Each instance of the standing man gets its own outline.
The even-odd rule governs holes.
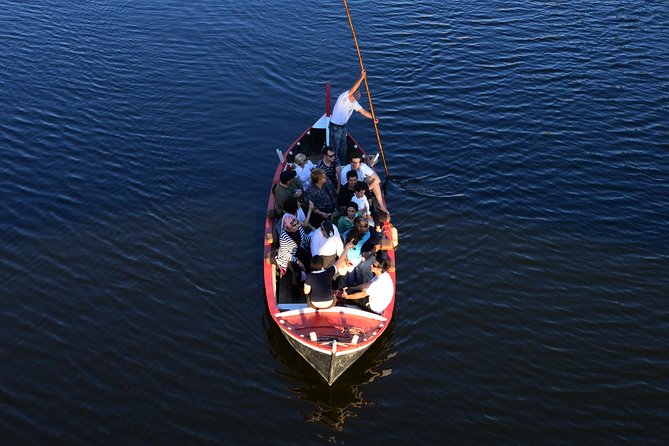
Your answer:
[[[356,81],[350,89],[340,94],[333,108],[330,124],[330,134],[331,144],[342,163],[348,161],[347,154],[347,136],[346,125],[353,111],[357,111],[367,118],[372,119],[372,115],[357,102],[361,95],[359,90],[359,86],[366,76],[366,71],[362,69],[360,78]],[[374,123],[379,123],[377,118]]]

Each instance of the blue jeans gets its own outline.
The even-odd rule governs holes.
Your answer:
[[[330,123],[329,130],[330,128],[330,145],[333,149],[341,162],[342,166],[348,164],[349,160],[348,161],[347,133],[345,126],[338,126],[334,124]]]

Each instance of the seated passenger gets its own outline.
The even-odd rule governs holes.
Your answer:
[[[341,166],[340,159],[336,155],[333,149],[328,146],[324,146],[322,153],[323,153],[323,158],[317,162],[315,167],[321,169],[325,172],[328,179],[335,187],[335,190],[338,191],[340,186]]]
[[[330,218],[336,207],[336,202],[334,190],[334,186],[329,182],[323,170],[314,168],[311,173],[311,184],[305,192],[305,200],[314,202],[315,207],[311,219],[311,224],[316,227],[320,226],[321,222]]]
[[[371,280],[371,272],[369,266],[375,259],[374,255],[378,251],[382,233],[375,231],[370,231],[370,223],[363,217],[360,216],[355,218],[353,227],[344,234],[344,239],[347,243],[351,242],[355,245],[348,251],[347,275],[344,281],[348,286],[354,286],[367,281]]]
[[[280,173],[280,179],[274,190],[275,202],[275,209],[277,217],[282,215],[284,211],[284,205],[287,199],[291,197],[299,198],[303,194],[301,182],[296,177],[296,172],[293,170],[286,170]]]
[[[283,232],[284,223],[286,219],[291,216],[296,217],[298,221],[305,231],[306,232],[310,232],[316,229],[308,222],[314,207],[312,202],[310,202],[306,216],[301,206],[299,198],[289,197],[284,204],[284,213],[282,218],[278,225],[278,233]]]
[[[340,211],[344,212],[346,207],[351,200],[355,193],[355,186],[358,181],[357,172],[353,171],[348,171],[346,174],[346,182],[340,189],[338,194],[337,203]]]
[[[329,220],[324,220],[321,224],[320,229],[311,234],[310,248],[312,257],[317,255],[321,257],[323,262],[323,268],[328,269],[341,256],[344,249],[343,243],[337,228],[333,226]]]
[[[376,200],[377,210],[388,212],[383,199],[381,188],[381,180],[371,167],[362,163],[362,153],[359,151],[355,151],[351,157],[351,163],[342,168],[342,185],[344,185],[346,180],[345,174],[350,171],[355,171],[358,177],[358,181],[365,181],[368,185]]]
[[[394,285],[391,277],[388,271],[390,264],[386,259],[372,262],[371,269],[374,276],[370,282],[364,283],[356,287],[347,287],[342,290],[342,297],[347,300],[375,313],[380,314],[387,308],[391,301],[394,293]]]
[[[345,214],[340,217],[337,226],[340,234],[343,234],[351,228],[353,227],[355,217],[357,216],[358,208],[357,204],[351,201],[345,209]]]
[[[346,260],[346,253],[351,245],[346,245],[343,251],[343,255],[332,265],[328,267],[324,266],[322,257],[317,255],[312,257],[311,262],[311,271],[306,277],[303,289],[304,294],[308,296],[307,302],[312,308],[321,309],[329,308],[335,305],[336,301],[333,289],[333,280],[335,276],[340,270]]]
[[[294,170],[296,171],[297,177],[302,183],[303,189],[307,189],[311,182],[310,173],[311,175],[311,170],[315,167],[311,160],[308,159],[305,154],[299,153],[295,156],[294,163]]]
[[[279,303],[292,303],[299,302],[301,289],[298,285],[304,280],[306,267],[310,262],[309,242],[310,238],[304,231],[302,227],[294,216],[290,216],[284,220],[284,228],[279,237],[279,246],[276,258],[276,263],[280,271],[281,275],[279,282]]]
[[[354,189],[355,193],[351,200],[352,203],[356,203],[358,207],[358,214],[364,217],[373,225],[374,221],[371,215],[370,202],[366,195],[367,191],[369,190],[367,183],[360,181],[359,180],[356,184]]]

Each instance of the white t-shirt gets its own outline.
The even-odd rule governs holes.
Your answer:
[[[312,232],[310,246],[312,256],[318,255],[325,256],[336,255],[338,258],[343,252],[343,243],[338,230],[336,226],[333,225],[334,235],[328,238],[324,236],[322,230],[319,228]]]
[[[392,279],[388,272],[384,272],[379,276],[374,278],[366,290],[369,298],[370,309],[377,314],[381,314],[391,302],[394,291],[394,287]]]
[[[355,202],[358,206],[358,211],[361,215],[370,214],[369,203],[368,199],[364,196],[361,198],[359,198],[354,194],[350,201]]]
[[[333,108],[331,118],[331,122],[336,125],[345,126],[354,111],[358,111],[362,108],[355,98],[352,103],[349,98],[349,90],[347,90],[341,94],[340,94]]]
[[[361,163],[357,171],[358,181],[364,181],[365,178],[374,174],[374,170],[365,163]],[[341,175],[341,184],[346,185],[347,180],[346,175],[351,169],[351,163],[342,168]]]

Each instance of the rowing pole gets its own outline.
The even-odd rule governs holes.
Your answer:
[[[364,81],[373,122],[379,149],[381,156],[387,181],[390,177],[384,153],[380,137],[375,113],[372,102],[370,90],[368,85],[367,76],[365,76]],[[355,31],[354,27],[346,0],[343,0],[348,19],[360,64],[361,70],[365,70]]]

